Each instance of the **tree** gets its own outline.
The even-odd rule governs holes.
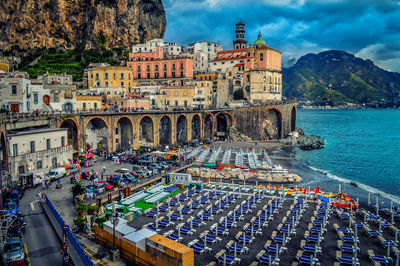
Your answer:
[[[244,97],[243,90],[240,89],[235,91],[233,97],[234,95],[234,100],[239,100],[244,99]]]
[[[83,231],[83,229],[86,223],[86,219],[82,217],[78,217],[79,218],[75,218],[73,221],[77,227],[78,227],[80,231]]]
[[[86,190],[84,186],[83,186],[79,183],[78,182],[76,183],[72,186],[71,191],[73,195],[73,197],[74,197],[84,194]]]
[[[86,213],[88,209],[88,205],[84,203],[78,203],[75,208],[76,212],[77,212],[78,216],[80,216],[84,213]]]
[[[109,37],[105,34],[103,30],[100,30],[95,36],[95,41],[97,45],[97,48],[102,52],[104,50],[105,44],[109,41]]]

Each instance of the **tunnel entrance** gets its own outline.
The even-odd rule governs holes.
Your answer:
[[[89,148],[94,150],[95,152],[108,151],[108,141],[109,137],[108,130],[109,130],[106,123],[103,119],[99,118],[92,118],[88,123],[85,130],[85,144],[87,149]]]
[[[217,137],[218,137],[223,140],[226,139],[229,133],[230,128],[232,125],[232,119],[228,114],[224,113],[219,113],[216,118],[217,124]]]
[[[148,116],[146,116],[142,118],[140,122],[140,146],[149,147],[153,147],[154,145],[154,129],[153,120]]]
[[[276,139],[280,139],[282,135],[282,118],[281,114],[278,110],[274,109],[268,109],[264,114],[264,119],[262,123],[262,129],[263,138],[267,138],[270,140]]]
[[[192,119],[192,141],[196,141],[200,140],[201,134],[200,135],[201,129],[201,123],[199,115],[194,115]]]
[[[207,114],[205,117],[204,122],[204,138],[207,139],[212,139],[213,137],[213,118],[211,114]]]
[[[116,142],[117,150],[130,150],[132,149],[133,139],[133,135],[132,131],[133,127],[131,120],[126,117],[121,117],[118,121],[116,129]]]
[[[67,131],[68,144],[71,145],[72,145],[74,151],[72,152],[76,153],[79,152],[78,130],[78,128],[76,124],[73,120],[69,119],[65,119],[67,120],[63,121],[60,127],[61,128],[65,128],[69,131]]]
[[[296,130],[296,117],[297,113],[296,115],[297,112],[296,107],[293,107],[291,113],[291,130],[292,132]]]
[[[182,145],[186,143],[187,141],[187,120],[185,116],[182,115],[178,117],[177,122],[176,136],[177,142],[180,145]]]
[[[160,145],[170,145],[171,143],[171,132],[172,128],[171,123],[171,119],[167,116],[163,116],[160,121],[159,127],[159,131]]]

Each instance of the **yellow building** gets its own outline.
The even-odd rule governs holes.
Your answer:
[[[94,88],[125,88],[126,92],[130,92],[130,89],[135,86],[132,70],[133,69],[126,67],[104,66],[95,67],[91,68],[87,71],[87,80],[89,89]]]
[[[103,108],[102,103],[102,96],[93,96],[81,95],[77,95],[76,98],[76,103],[77,111],[83,111],[98,110]]]
[[[191,108],[193,105],[193,100],[195,93],[195,86],[184,86],[182,87],[166,87],[160,88],[160,94],[156,98],[156,105],[162,108],[175,107],[185,108],[187,107]]]
[[[196,108],[204,109],[211,108],[213,103],[213,98],[214,98],[216,94],[215,95],[214,89],[216,81],[210,80],[201,81],[197,81],[196,83],[195,94],[193,100],[193,107],[198,107]]]
[[[195,78],[198,81],[216,81],[217,79],[217,74],[211,73],[207,73],[209,74],[201,74],[195,75],[194,79]]]

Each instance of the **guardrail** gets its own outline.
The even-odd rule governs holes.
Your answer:
[[[68,228],[67,231],[67,237],[69,241],[72,245],[76,252],[79,256],[84,265],[89,266],[94,266],[94,264],[85,252],[73,234]],[[55,208],[49,199],[46,194],[46,203],[52,214],[56,219],[61,229],[64,225],[64,222],[61,216]]]

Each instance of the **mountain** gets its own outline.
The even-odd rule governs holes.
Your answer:
[[[69,50],[78,47],[89,49],[96,46],[96,38],[100,32],[104,32],[106,36],[106,47],[130,47],[131,43],[157,38],[163,38],[166,26],[166,20],[164,8],[161,0],[5,0],[1,0],[0,5],[0,51],[11,53],[29,53],[39,49],[60,48]]]
[[[377,66],[370,60],[365,60],[343,51],[333,50],[329,50],[316,54],[308,54],[302,57],[291,67],[283,69],[283,87],[284,95],[288,97],[295,97],[300,101],[310,101],[314,105],[339,105],[348,103],[389,106],[400,105],[400,73],[390,72],[382,69]]]

